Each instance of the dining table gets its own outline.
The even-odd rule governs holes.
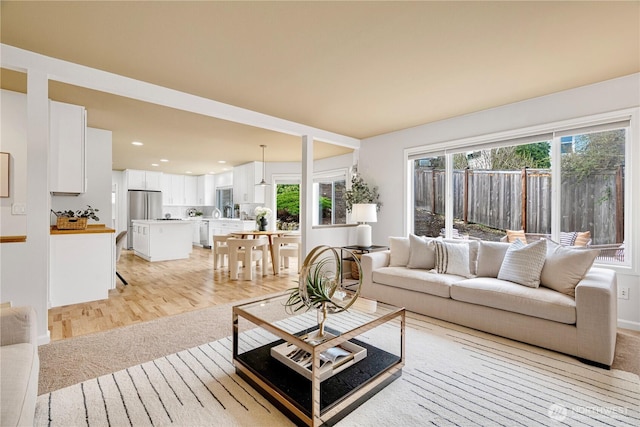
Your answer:
[[[271,262],[273,274],[276,275],[277,273],[275,270],[275,255],[273,245],[273,237],[276,236],[276,237],[288,235],[293,234],[292,231],[286,230],[276,230],[266,231],[250,230],[248,231],[237,231],[230,233],[232,236],[240,238],[247,238],[249,237],[256,238],[260,236],[266,236],[268,240],[269,250],[271,258]]]

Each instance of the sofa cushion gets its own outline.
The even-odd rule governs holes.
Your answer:
[[[536,288],[527,287],[508,281],[492,278],[482,278],[478,277],[453,283],[450,289],[451,299],[476,304],[567,324],[576,324],[576,307],[575,300],[568,296],[544,287]]]
[[[436,260],[435,271],[440,274],[450,274],[462,276],[467,278],[472,277],[469,261],[469,244],[461,244],[449,243],[441,241],[435,241],[435,255]]]
[[[38,387],[39,363],[36,346],[29,343],[20,343],[0,347],[0,369],[2,373],[2,380],[0,384],[0,396],[2,396],[2,403],[0,407],[0,425],[4,426],[27,425],[33,425]]]
[[[507,238],[507,242],[509,243],[513,243],[517,240],[521,240],[523,244],[527,244],[527,240],[526,238],[525,231],[523,230],[506,230]]]
[[[599,254],[599,250],[579,249],[561,246],[554,242],[549,240],[547,243],[547,254],[544,266],[542,270],[540,279],[541,285],[575,298],[575,287],[583,278],[589,270],[596,258]]]
[[[507,250],[498,275],[498,279],[511,281],[525,286],[537,288],[540,283],[540,275],[545,262],[546,254],[546,240],[539,240],[525,246],[525,245],[517,239]]]
[[[435,247],[433,243],[434,238],[416,236],[415,234],[410,234],[409,238],[410,246],[410,251],[409,260],[407,264],[407,268],[424,269],[431,269],[435,267]]]
[[[410,239],[407,237],[389,237],[390,259],[389,266],[407,266],[409,261],[410,251]]]
[[[497,278],[499,272],[504,258],[508,248],[509,248],[510,244],[506,242],[499,242],[479,241],[477,268],[477,276],[484,277],[490,277]]]
[[[433,273],[427,270],[411,269],[400,267],[383,267],[373,271],[372,276],[374,282],[380,284],[386,285],[418,292],[421,292],[445,298],[450,298],[450,293],[449,289],[451,284],[465,279],[464,277],[450,274],[441,274]]]

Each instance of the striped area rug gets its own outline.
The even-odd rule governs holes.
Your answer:
[[[582,364],[571,357],[414,314],[408,314],[406,333],[407,360],[402,376],[338,423],[339,426],[413,426],[422,425],[449,426],[527,426],[536,425],[603,426],[640,426],[640,380],[636,375],[621,371],[608,371]],[[40,426],[289,426],[293,424],[276,409],[236,375],[231,360],[231,338],[226,338],[56,391],[38,397],[35,425]],[[359,338],[391,347],[396,343],[397,332],[384,325]],[[270,342],[274,337],[262,330],[249,330],[242,338],[249,347]],[[308,314],[293,319],[284,326],[295,332],[315,323],[315,316]],[[341,324],[356,321],[352,312],[343,316],[331,315],[329,327],[339,328]]]

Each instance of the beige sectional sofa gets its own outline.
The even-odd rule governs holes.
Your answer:
[[[461,325],[575,356],[593,364],[609,367],[613,361],[617,327],[617,288],[615,271],[591,267],[597,253],[588,256],[547,241],[542,257],[542,269],[538,272],[539,282],[522,284],[503,279],[509,275],[508,269],[515,266],[511,273],[529,269],[529,265],[517,267],[514,263],[512,255],[523,249],[510,248],[510,243],[469,241],[445,241],[437,247],[464,248],[469,259],[464,259],[465,253],[434,254],[424,247],[417,249],[416,236],[409,238],[390,238],[390,250],[363,255],[361,262],[363,273],[361,295],[365,297],[404,307],[408,310]],[[459,270],[453,274],[449,271],[442,272],[442,265],[456,264]],[[433,249],[436,239],[422,239]],[[521,253],[521,259],[532,260],[534,256]]]
[[[13,308],[1,308],[0,313],[0,373],[1,377],[0,386],[0,426],[32,426],[34,420],[36,400],[38,391],[39,363],[37,340],[36,317],[35,311],[30,307],[17,307]]]

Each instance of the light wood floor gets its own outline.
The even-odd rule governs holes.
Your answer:
[[[117,288],[110,291],[108,299],[93,302],[50,308],[48,316],[51,341],[93,333],[194,310],[273,293],[294,287],[298,278],[296,261],[292,260],[289,268],[281,270],[281,276],[274,276],[269,262],[267,268],[268,276],[262,277],[262,267],[255,267],[254,281],[242,280],[230,281],[227,266],[214,271],[211,250],[194,247],[190,259],[150,263],[134,255],[132,251],[123,251],[118,264],[118,272],[130,283],[125,287],[117,278]],[[240,273],[241,280],[244,273]]]

